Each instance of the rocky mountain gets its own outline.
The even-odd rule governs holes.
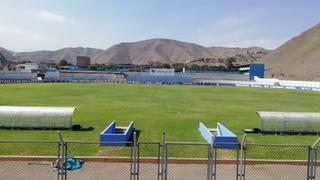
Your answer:
[[[79,56],[87,56],[91,58],[92,59],[96,59],[100,54],[104,52],[104,51],[100,49],[90,48],[76,47],[78,48],[66,48],[54,51],[42,51],[26,52],[16,53],[16,61],[23,61],[42,62],[49,63],[54,62],[56,63],[63,59],[70,63],[75,63],[76,61],[76,57]]]
[[[1,47],[0,48],[0,52],[4,58],[8,61],[10,61],[14,59],[13,53],[14,54],[13,52]]]
[[[0,47],[0,69],[4,68],[2,67],[8,64],[8,59],[14,58],[13,57],[12,55],[13,53],[5,49]]]
[[[262,48],[231,48],[215,47],[209,48],[201,46],[196,44],[167,39],[151,39],[143,41],[128,43],[122,43],[115,45],[108,49],[97,58],[94,62],[101,63],[130,64],[147,64],[155,62],[164,63],[187,63],[185,64],[192,63],[199,64],[218,65],[223,64],[225,60],[231,57],[235,58],[236,63],[240,64],[246,62],[253,62],[258,60],[265,55],[268,51]],[[257,54],[261,54],[258,57]]]
[[[70,63],[75,63],[77,56],[86,56],[90,57],[92,63],[107,64],[131,64],[142,65],[154,63],[171,64],[177,63],[211,65],[225,65],[225,62],[232,57],[234,64],[240,64],[254,62],[258,60],[269,52],[262,48],[257,47],[245,48],[206,47],[201,46],[193,43],[183,42],[174,40],[157,38],[142,41],[126,43],[121,43],[113,46],[105,50],[90,48],[84,48],[80,47],[76,48],[66,48],[54,51],[39,51],[14,53],[8,50],[8,60],[17,62],[26,61],[50,63],[54,62],[56,63],[63,59],[64,59]]]
[[[320,24],[317,25],[288,41],[281,46],[270,53],[264,58],[262,60],[266,67],[266,75],[269,77],[274,77],[282,79],[303,80],[315,80],[319,81],[320,79]]]
[[[226,61],[230,60],[233,61],[234,66],[235,65],[241,65],[246,64],[253,63],[259,60],[265,56],[270,51],[260,47],[239,48],[234,48],[218,47],[210,47],[212,48],[208,48],[212,57],[210,58],[203,58],[192,61],[192,63],[201,64],[209,64],[220,65],[224,65]]]
[[[210,57],[211,55],[208,49],[202,46],[195,44],[166,39],[152,39],[148,40],[130,43],[121,43],[112,47],[108,49],[96,59],[96,62],[102,63],[106,62],[110,63],[121,64],[127,63],[128,64],[148,64],[153,62],[168,63],[184,63],[192,60],[197,58],[206,57]]]
[[[1,52],[0,54],[0,69],[2,69],[4,65],[5,66],[7,64],[7,60],[6,59],[2,54]]]

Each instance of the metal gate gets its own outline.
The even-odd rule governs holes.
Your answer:
[[[213,161],[214,159],[213,166],[213,179],[216,180],[236,180],[240,179],[239,162],[240,148],[240,144],[238,149],[222,149],[214,147],[213,150]]]
[[[164,148],[165,152],[164,153],[165,158],[164,159],[164,179],[168,179],[201,180],[206,180],[211,175],[208,173],[211,166],[210,163],[212,162],[209,160],[210,152],[210,145],[205,143],[186,143],[170,142],[166,142]]]
[[[161,170],[161,150],[161,146],[160,142],[138,142],[137,145],[138,158],[137,159],[137,178],[135,179],[142,180],[160,180],[162,175]]]

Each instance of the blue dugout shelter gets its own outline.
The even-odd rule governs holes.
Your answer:
[[[239,148],[239,142],[237,136],[224,126],[220,123],[217,123],[217,127],[215,129],[211,129],[207,128],[204,124],[200,122],[198,131],[199,130],[202,136],[207,142],[211,144],[215,147],[223,149],[235,149]]]

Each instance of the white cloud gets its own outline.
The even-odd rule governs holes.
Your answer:
[[[289,39],[287,38],[280,38],[282,39],[256,36],[253,35],[255,30],[253,29],[255,28],[249,29],[251,28],[247,28],[242,29],[238,29],[227,31],[224,33],[222,33],[218,36],[212,35],[214,36],[208,36],[200,38],[198,38],[198,43],[208,47],[216,46],[231,47],[246,47],[257,46],[262,47],[268,49],[275,49]]]
[[[225,16],[227,17],[224,17],[217,21],[214,25],[215,26],[217,26],[222,27],[220,26],[227,27],[232,27],[246,23],[247,19],[243,17],[229,16]]]
[[[35,15],[39,18],[43,20],[57,23],[66,23],[68,22],[68,18],[66,16],[59,14],[44,10],[40,11]]]
[[[4,46],[10,50],[17,51],[27,51],[43,49],[52,49],[52,45],[56,48],[61,46],[60,43],[59,39],[58,39],[54,36],[42,33],[32,29],[28,29],[28,28],[22,26],[18,26],[2,23],[0,23],[0,36],[1,42],[0,47]]]
[[[274,49],[278,47],[288,40],[289,39],[278,39],[262,38],[259,38],[255,39],[250,39],[242,40],[235,42],[230,43],[226,43],[225,46],[230,47],[249,47],[254,46],[263,47],[267,49]]]
[[[22,34],[23,32],[23,30],[19,27],[6,25],[4,24],[0,24],[0,32],[3,33],[7,33]]]
[[[256,23],[252,17],[248,16],[226,16],[219,19],[214,22],[207,27],[209,28],[202,28],[197,30],[197,36],[193,39],[188,39],[190,40],[208,47],[216,46],[235,47],[244,47],[257,46],[262,47],[268,49],[275,49],[283,43],[289,39],[283,38],[279,39],[279,38],[270,37],[270,35],[262,32],[266,32],[261,25]]]

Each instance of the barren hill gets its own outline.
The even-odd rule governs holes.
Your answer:
[[[148,64],[152,62],[169,63],[184,63],[193,59],[203,57],[210,57],[211,55],[207,48],[196,44],[189,43],[166,39],[151,39],[148,40],[130,43],[121,43],[112,47],[108,49],[96,59],[97,62],[102,63],[106,62],[111,63],[121,64],[125,63],[132,64]]]
[[[8,59],[12,59],[13,57],[12,52],[0,47],[0,69],[8,63]]]
[[[300,80],[320,80],[320,26],[319,24],[304,32],[298,36],[290,40],[275,50],[270,53],[262,60],[266,65],[266,75],[270,77],[273,76],[279,78],[285,79]]]
[[[47,63],[56,63],[63,59],[71,63],[75,63],[77,56],[86,56],[90,57],[92,63],[107,64],[134,64],[138,65],[155,63],[170,64],[181,63],[190,64],[213,65],[225,65],[225,62],[231,57],[235,65],[236,64],[240,64],[254,62],[260,59],[268,53],[268,51],[262,48],[257,47],[245,48],[208,47],[204,47],[193,43],[183,42],[174,40],[157,38],[142,41],[126,43],[121,43],[113,46],[105,50],[90,48],[85,48],[81,47],[75,48],[66,48],[54,51],[45,51],[47,50],[39,51],[14,53],[10,51],[6,51],[7,59],[9,61],[14,61],[18,62],[23,61],[30,61],[40,63],[42,62]]]
[[[7,64],[7,60],[6,59],[2,54],[0,51],[0,69],[3,69],[1,68]]]
[[[237,63],[244,63],[239,61],[244,61],[253,62],[258,60],[268,52],[262,48],[255,47],[253,48],[234,48],[214,47],[210,48],[204,47],[193,43],[183,42],[174,40],[157,38],[137,42],[127,43],[122,43],[115,45],[108,49],[97,58],[94,62],[101,63],[128,64],[149,64],[154,62],[165,63],[189,63],[202,64],[219,65],[224,63],[226,59],[231,57],[235,57]],[[256,56],[257,51],[258,53],[262,52],[260,55]]]
[[[13,60],[14,56],[13,58],[13,52],[1,47],[0,48],[0,52],[7,61],[9,61]]]
[[[17,59],[15,59],[19,61],[23,60],[37,62],[46,62],[44,63],[53,62],[57,62],[63,59],[70,63],[75,63],[76,61],[76,57],[79,56],[87,56],[91,58],[92,59],[94,59],[98,56],[104,51],[100,49],[90,48],[76,47],[78,48],[64,48],[59,50],[53,51],[42,51],[26,52],[16,53]]]

